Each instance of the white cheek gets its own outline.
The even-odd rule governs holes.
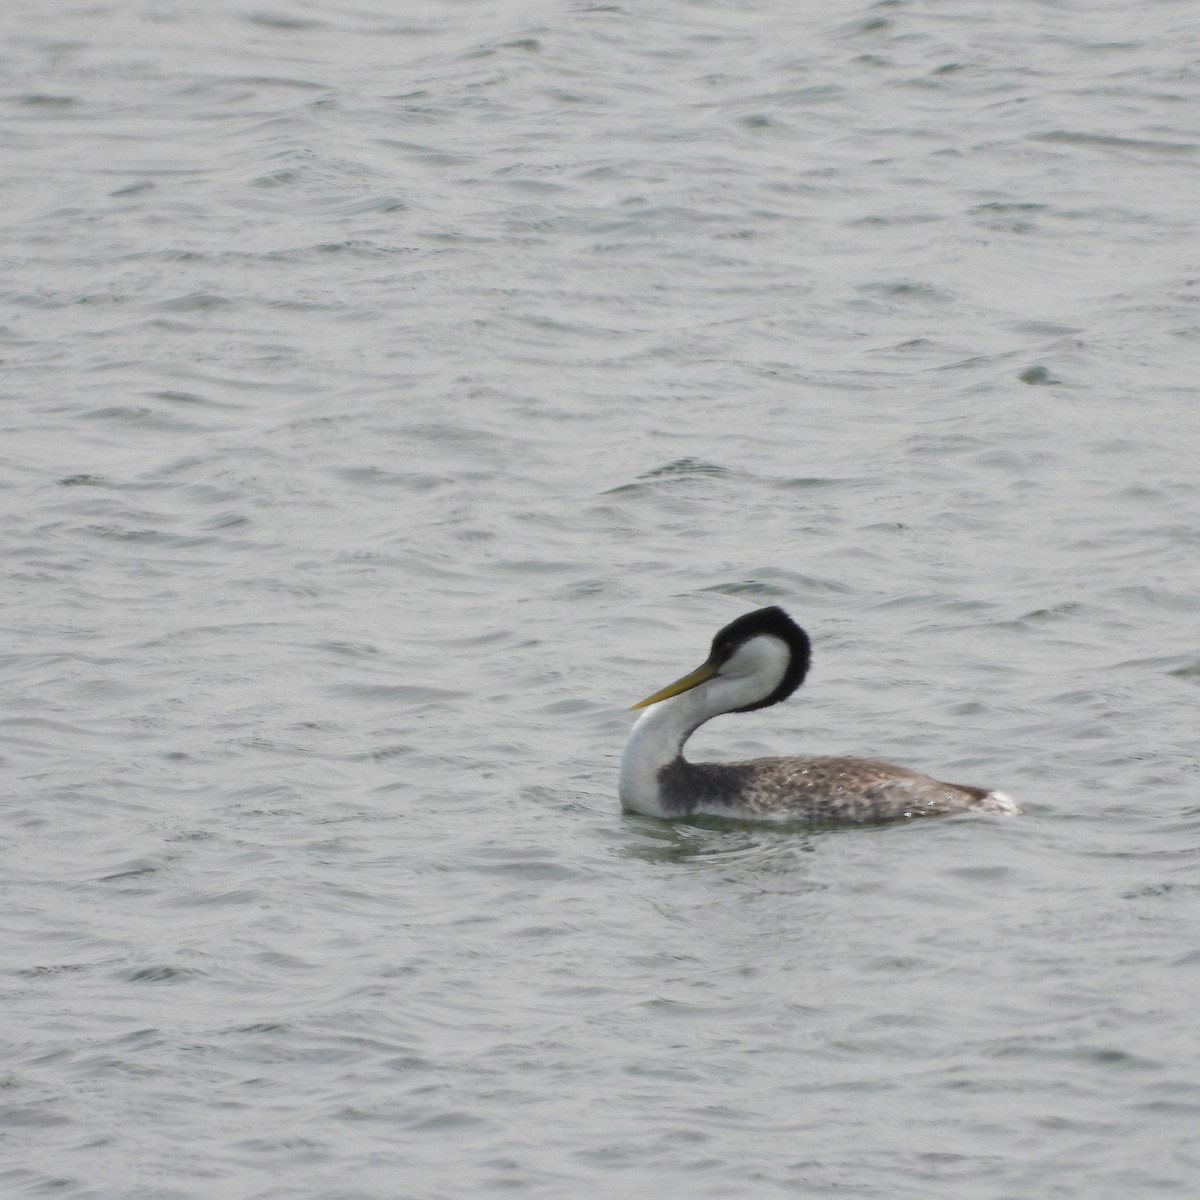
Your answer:
[[[759,636],[741,646],[721,669],[720,675],[732,681],[749,678],[762,680],[767,693],[782,681],[790,659],[790,652],[786,644],[776,637]]]

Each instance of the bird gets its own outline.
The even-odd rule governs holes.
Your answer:
[[[684,744],[703,723],[722,714],[751,712],[785,701],[805,680],[812,658],[810,637],[781,607],[771,606],[741,615],[714,635],[709,656],[701,666],[634,705],[630,711],[644,710],[632,729],[621,760],[618,797],[624,810],[665,819],[704,815],[752,821],[801,823],[813,826],[867,824],[969,812],[1016,815],[1022,808],[1003,792],[944,782],[905,768],[880,761],[848,757],[773,757],[731,762],[690,762],[683,757]]]

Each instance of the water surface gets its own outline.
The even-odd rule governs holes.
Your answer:
[[[0,518],[3,522],[4,1058],[0,1175],[5,1195],[138,1200],[443,1200],[491,1196],[881,1197],[887,1200],[1192,1197],[1197,1173],[1200,838],[1195,710],[1200,696],[1196,222],[1200,29],[1190,4],[794,4],[315,0],[260,7],[218,3],[7,5],[0,17],[4,256],[0,311],[8,399],[0,411]],[[814,636],[815,670],[794,702],[703,730],[697,754],[858,753],[1014,793],[1027,814],[830,833],[662,823],[617,812],[614,774],[633,702],[699,662],[717,626],[766,603],[784,604]]]

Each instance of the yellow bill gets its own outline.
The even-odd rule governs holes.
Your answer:
[[[707,662],[698,668],[631,707],[630,711],[644,708],[687,691],[712,678],[718,673],[718,666]]]

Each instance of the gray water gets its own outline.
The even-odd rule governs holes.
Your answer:
[[[1200,779],[1195,745],[1200,682],[1200,241],[1200,19],[1193,1],[829,4],[734,0],[316,0],[9,3],[0,8],[0,225],[3,825],[0,1193],[111,1200],[459,1200],[463,1197],[1193,1198],[1200,1168]],[[719,624],[762,603],[782,603],[814,636],[814,673],[791,703],[705,728],[696,755],[867,754],[1018,796],[1026,814],[830,832],[660,822],[619,813],[614,778],[632,703],[698,663]]]

